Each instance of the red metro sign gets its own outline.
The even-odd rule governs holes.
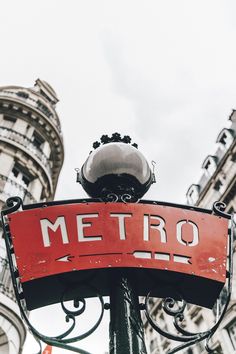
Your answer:
[[[143,295],[151,289],[155,295],[160,296],[168,295],[170,287],[177,287],[179,292],[189,301],[208,307],[212,306],[226,280],[226,270],[228,227],[228,219],[207,212],[188,209],[178,206],[147,204],[101,203],[87,202],[89,203],[56,205],[35,208],[9,214],[8,219],[17,265],[27,304],[29,309],[34,308],[58,301],[64,288],[73,284],[79,287],[81,294],[87,296],[94,296],[94,286],[103,295],[109,295],[109,283],[115,268],[125,268],[132,272],[137,284],[138,294]],[[200,293],[207,288],[206,298]]]

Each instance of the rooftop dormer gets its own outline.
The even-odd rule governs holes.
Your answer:
[[[187,203],[190,205],[195,205],[199,197],[200,186],[196,184],[192,184],[189,188],[186,195],[187,197]]]
[[[206,175],[211,176],[212,176],[215,171],[217,167],[217,160],[216,156],[210,155],[208,155],[205,159],[202,165],[202,167]]]
[[[233,141],[234,137],[234,131],[232,130],[233,129],[223,128],[219,134],[217,138],[216,142],[219,143],[219,144],[221,148],[225,149],[229,148],[229,147]]]

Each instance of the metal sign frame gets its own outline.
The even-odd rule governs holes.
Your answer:
[[[75,328],[76,317],[83,313],[86,308],[86,300],[75,294],[74,298],[75,312],[67,309],[64,301],[67,300],[67,288],[61,299],[61,305],[66,317],[66,321],[71,323],[69,329],[61,335],[54,337],[48,337],[40,333],[33,327],[28,318],[26,304],[18,271],[15,263],[13,254],[14,252],[9,227],[7,223],[6,216],[20,209],[25,210],[46,206],[64,204],[93,202],[101,202],[101,200],[95,199],[96,200],[88,199],[58,202],[54,202],[40,203],[32,205],[23,205],[22,200],[18,197],[13,197],[8,199],[6,203],[7,207],[1,214],[9,263],[15,294],[22,316],[33,335],[48,344],[71,350],[78,353],[89,354],[88,352],[71,346],[69,343],[76,342],[90,335],[99,325],[103,317],[104,309],[110,309],[110,304],[104,304],[101,294],[97,294],[101,307],[101,312],[99,317],[95,324],[90,330],[83,334],[78,336],[67,338]],[[152,318],[149,309],[149,299],[152,295],[151,290],[146,297],[145,303],[140,305],[140,309],[145,310],[148,321],[156,331],[168,338],[177,341],[184,343],[168,353],[175,353],[195,343],[207,339],[206,349],[210,352],[211,350],[208,345],[208,342],[219,326],[223,318],[230,300],[232,285],[232,273],[233,269],[232,264],[233,246],[232,248],[233,236],[233,223],[231,220],[231,230],[228,241],[228,257],[226,277],[227,279],[227,296],[221,314],[213,327],[207,331],[200,333],[192,333],[187,331],[181,327],[181,323],[186,305],[185,301],[176,289],[172,298],[168,297],[163,300],[163,309],[169,315],[173,316],[174,321],[174,325],[179,334],[166,333]],[[189,206],[181,206],[187,209],[200,212],[211,213],[229,220],[232,216],[224,212],[225,204],[218,202],[214,204],[213,211]],[[144,200],[140,203],[171,206],[181,207],[179,205],[168,203],[148,201]],[[182,301],[182,306],[175,307],[176,301]],[[92,290],[96,293],[96,288]]]

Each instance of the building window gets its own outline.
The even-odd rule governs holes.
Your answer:
[[[205,165],[205,169],[208,170],[209,170],[210,164],[211,166],[211,162],[212,161],[208,160]]]
[[[236,153],[233,153],[231,157],[231,161],[234,162],[236,162]]]
[[[8,178],[4,187],[4,191],[3,191],[6,196],[6,197],[13,196],[18,196],[24,201],[25,198],[28,192],[29,186],[31,182],[33,179],[32,175],[30,175],[26,169],[17,164],[15,164],[15,165],[10,173]]]
[[[3,120],[1,125],[5,128],[12,129],[12,128],[14,125],[17,119],[14,117],[9,116],[5,116],[4,115]]]
[[[218,179],[215,183],[214,187],[213,187],[216,191],[220,191],[223,185],[221,181],[219,180]]]
[[[38,134],[35,130],[32,137],[32,141],[34,145],[35,146],[39,149],[41,148],[45,141],[40,134]]]
[[[231,144],[233,140],[233,133],[231,129],[224,128],[220,133],[217,139],[217,142],[221,144],[221,147],[226,148],[228,148]]]
[[[214,352],[215,350],[215,353],[219,354],[223,354],[223,351],[221,345],[219,345],[215,348]]]
[[[188,348],[186,352],[186,354],[193,354],[193,352],[192,348]]]
[[[226,145],[226,143],[227,135],[224,133],[223,133],[219,141],[221,143],[224,145]]]
[[[187,193],[187,203],[191,205],[195,205],[196,204],[199,197],[199,189],[200,189],[199,185],[193,184],[189,189]]]
[[[26,171],[23,172],[19,166],[15,165],[13,168],[12,172],[10,174],[10,178],[11,178],[15,181],[21,185],[25,188],[27,188],[29,185],[32,179]]]
[[[52,101],[46,93],[42,90],[40,90],[40,94],[48,101],[51,103]]]
[[[52,114],[49,109],[48,109],[46,105],[45,105],[39,100],[37,101],[38,109],[43,113],[49,118],[53,115]]]
[[[208,156],[204,161],[202,167],[209,176],[213,175],[213,174],[215,171],[217,167],[217,161],[215,156]]]
[[[234,350],[235,348],[236,350],[236,321],[235,321],[229,325],[227,329],[228,331],[229,336]]]
[[[26,99],[29,97],[29,94],[23,91],[18,91],[17,94],[19,97]]]

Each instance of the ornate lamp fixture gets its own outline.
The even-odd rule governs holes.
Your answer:
[[[230,215],[225,213],[225,204],[216,202],[212,210],[155,201],[139,200],[155,180],[154,175],[145,158],[137,149],[137,144],[131,144],[131,138],[114,133],[110,138],[106,135],[102,136],[101,141],[93,144],[94,150],[89,156],[77,175],[77,179],[92,198],[59,202],[49,202],[30,205],[24,205],[19,197],[11,197],[1,214],[10,268],[16,297],[22,316],[33,335],[48,344],[83,354],[91,354],[86,351],[70,345],[89,336],[99,326],[105,309],[110,311],[110,354],[146,354],[143,325],[140,314],[141,310],[145,311],[147,320],[154,330],[167,338],[182,343],[167,354],[173,354],[205,339],[207,352],[214,353],[208,343],[219,326],[226,312],[230,299],[232,283],[232,242],[233,229],[228,233]],[[63,334],[51,337],[42,334],[33,327],[26,312],[49,304],[60,303],[69,327]],[[190,332],[184,325],[184,312],[187,302],[212,309],[216,301],[224,293],[217,320],[210,329],[199,333]],[[100,303],[101,309],[100,316],[91,329],[82,334],[72,335],[77,328],[76,321],[86,309],[86,301],[87,297],[96,297]],[[153,319],[150,304],[150,296],[163,299],[162,310],[173,318],[173,328],[176,333],[169,332]],[[65,301],[74,300],[74,310],[68,309]],[[110,302],[105,304],[102,296],[110,296]],[[138,303],[140,295],[147,299],[142,304]]]
[[[97,198],[101,198],[112,201],[118,200],[123,201],[129,200],[134,201],[140,198],[147,192],[151,185],[155,180],[154,174],[151,170],[146,159],[138,149],[138,145],[134,143],[131,146],[131,138],[128,136],[121,137],[120,133],[115,133],[110,137],[104,134],[101,138],[101,142],[96,141],[93,145],[94,151],[92,151],[82,167],[77,179],[81,184],[90,197]]]

